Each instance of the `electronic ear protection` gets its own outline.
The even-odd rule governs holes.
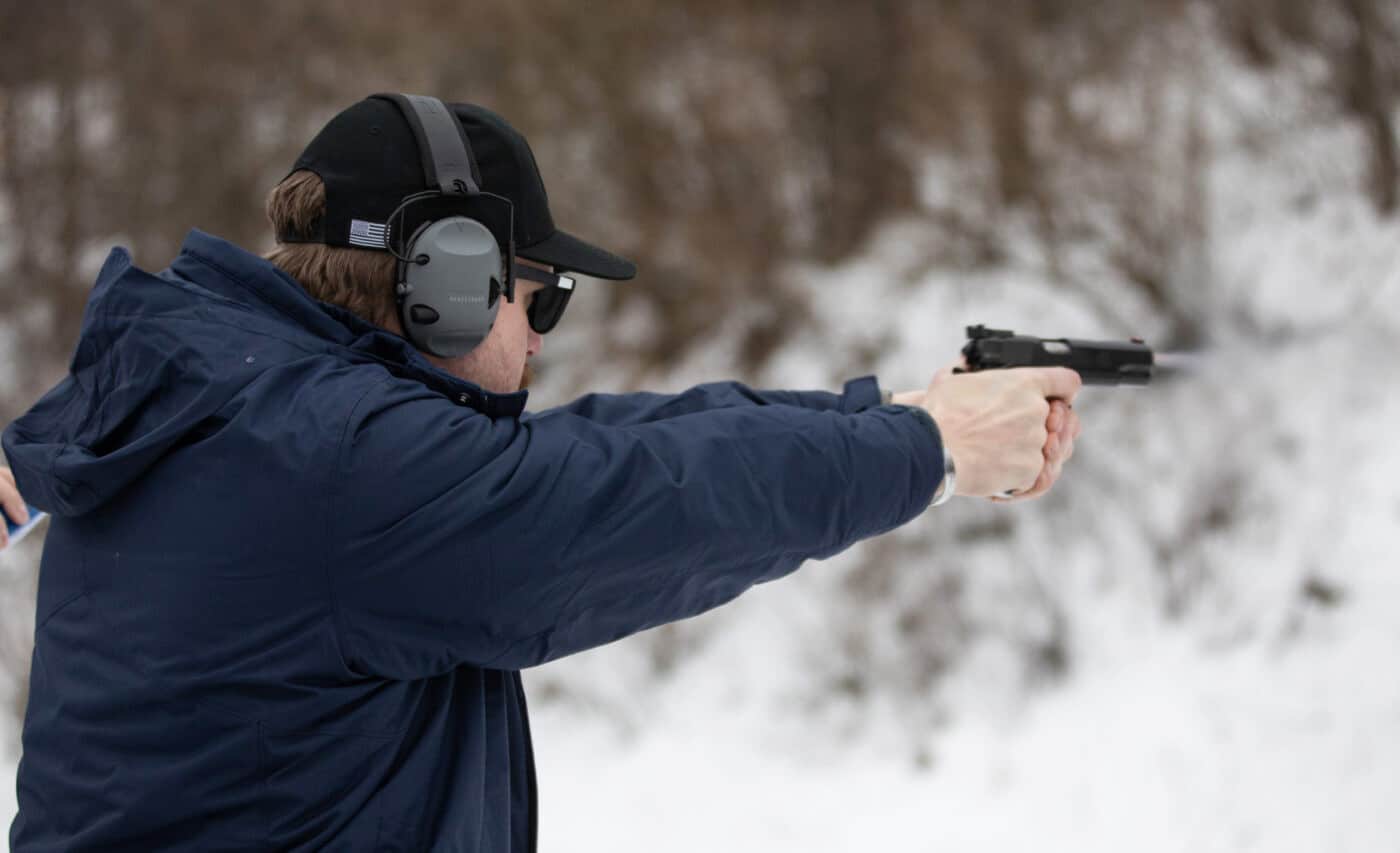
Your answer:
[[[482,342],[494,324],[501,296],[514,302],[514,267],[513,206],[508,199],[481,191],[469,142],[457,119],[440,100],[426,96],[387,94],[374,96],[396,103],[413,130],[431,189],[406,197],[389,218],[385,244],[396,259],[395,293],[399,316],[405,335],[416,347],[439,357],[463,356]],[[407,209],[419,204],[429,207],[428,218],[403,240],[401,232]],[[481,221],[481,214],[495,207],[495,232]],[[468,216],[464,211],[470,207],[478,215]],[[504,234],[504,251],[497,235]]]

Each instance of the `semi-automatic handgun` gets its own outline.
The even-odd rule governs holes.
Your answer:
[[[968,365],[966,369],[956,368],[955,373],[1019,367],[1067,367],[1079,373],[1085,385],[1148,385],[1154,373],[1154,353],[1141,338],[1132,338],[1128,341],[1104,341],[1062,338],[1042,338],[989,328],[979,325],[967,327],[968,341],[962,351]]]

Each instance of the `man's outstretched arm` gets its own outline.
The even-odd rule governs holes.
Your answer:
[[[521,421],[489,418],[408,383],[389,383],[366,398],[347,424],[331,512],[329,575],[342,651],[350,668],[384,678],[420,678],[462,665],[514,669],[528,667],[717,607],[757,583],[788,574],[809,558],[824,557],[905,522],[925,510],[942,478],[941,446],[932,421],[922,409],[882,406],[851,414],[778,405],[729,406],[622,427],[605,425],[563,410]]]
[[[737,382],[717,382],[700,384],[678,394],[661,394],[646,392],[619,394],[594,393],[582,396],[568,404],[536,413],[531,417],[539,417],[555,413],[566,413],[611,426],[629,426],[715,409],[749,406],[782,405],[820,411],[835,411],[850,414],[881,404],[881,391],[874,376],[865,376],[847,382],[841,394],[824,391],[758,390]]]

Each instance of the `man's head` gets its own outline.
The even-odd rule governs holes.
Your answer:
[[[522,136],[496,114],[477,106],[392,95],[370,97],[341,112],[318,134],[268,199],[267,212],[280,244],[268,257],[319,299],[337,304],[410,340],[442,368],[497,392],[515,390],[528,380],[528,362],[567,301],[568,292],[557,286],[571,281],[548,274],[553,270],[582,272],[599,278],[622,279],[635,275],[633,264],[555,228],[534,157]],[[514,246],[514,277],[506,263],[498,276],[489,262],[476,277],[436,263],[418,270],[396,263],[395,254],[408,261],[408,239],[420,225],[460,215],[506,258]],[[465,315],[481,321],[456,349],[438,344],[451,319],[408,317],[409,297],[400,304],[396,278],[406,268],[439,290],[447,289],[440,306],[447,315],[463,304],[495,306],[492,313]],[[490,281],[490,301],[478,299]],[[432,324],[427,338],[422,322]]]
[[[341,307],[400,336],[405,337],[395,300],[395,260],[389,252],[329,246],[321,243],[281,242],[266,257],[298,282],[315,298]],[[526,311],[544,284],[517,277],[513,302],[501,301],[493,327],[484,340],[468,354],[447,359],[424,352],[425,357],[440,368],[498,394],[527,388],[531,375],[528,359],[540,351],[543,337],[530,328]],[[325,214],[325,188],[320,178],[310,171],[298,170],[274,187],[267,197],[265,211],[277,234],[306,234]],[[516,256],[516,266],[526,265],[548,271],[551,267]]]

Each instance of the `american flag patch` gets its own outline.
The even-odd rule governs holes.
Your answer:
[[[355,219],[351,220],[348,242],[352,245],[378,249],[386,248],[386,225]]]

